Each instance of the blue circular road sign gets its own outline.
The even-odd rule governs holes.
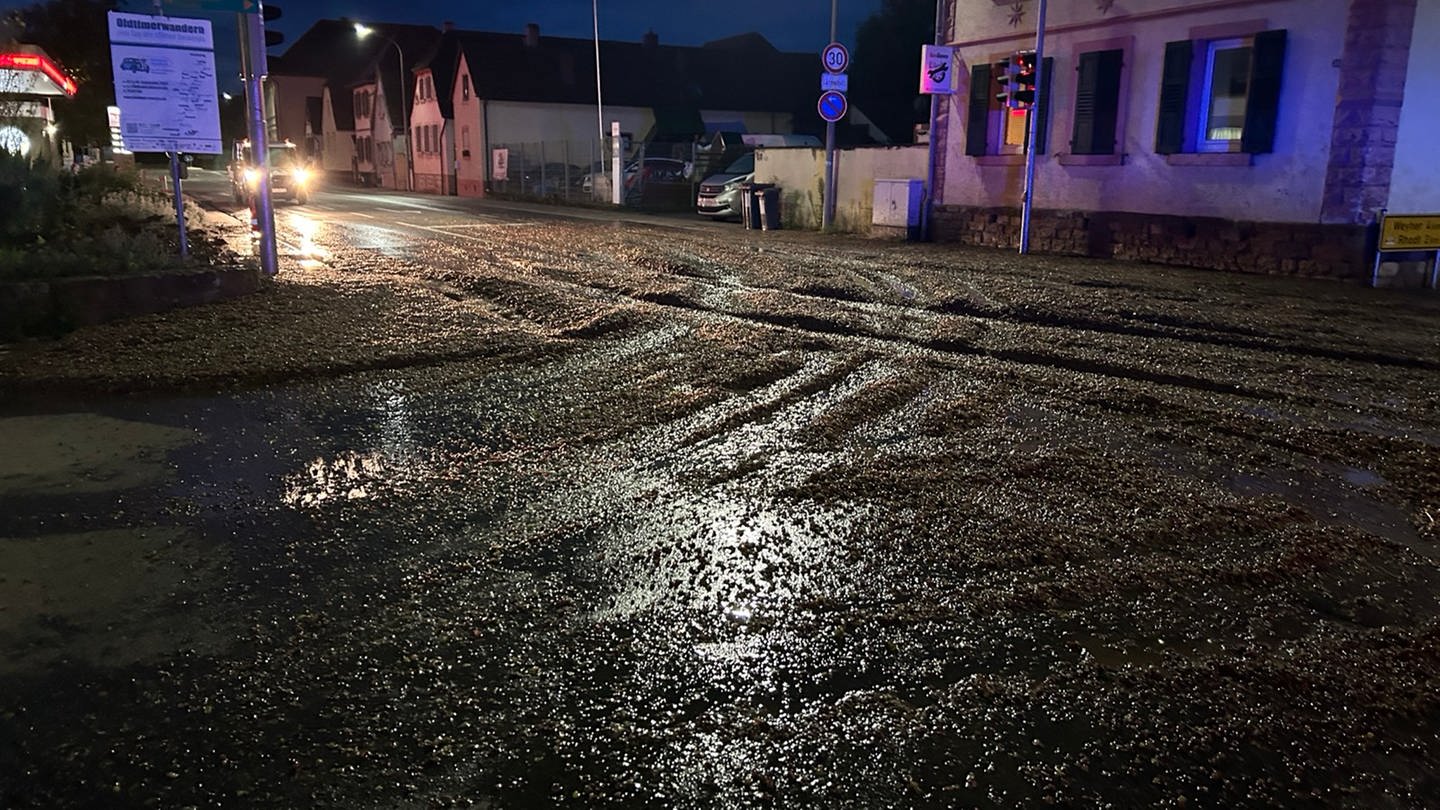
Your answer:
[[[827,91],[821,94],[817,103],[818,112],[823,120],[833,123],[843,118],[848,110],[848,102],[845,95],[837,91]]]

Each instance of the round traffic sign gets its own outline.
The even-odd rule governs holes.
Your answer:
[[[822,52],[822,64],[827,71],[833,73],[844,73],[849,64],[850,56],[847,48],[839,42],[831,42]]]
[[[822,119],[833,124],[843,118],[848,110],[848,102],[845,95],[836,91],[828,91],[821,94],[817,103],[817,109]]]

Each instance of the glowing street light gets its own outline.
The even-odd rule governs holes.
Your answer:
[[[406,148],[407,177],[407,191],[413,191],[413,162],[411,158],[410,129],[408,123],[408,110],[405,100],[405,62],[402,48],[393,36],[387,42],[395,47],[399,60],[398,72],[400,80],[399,95]],[[353,26],[357,37],[363,39],[376,30],[357,21]]]

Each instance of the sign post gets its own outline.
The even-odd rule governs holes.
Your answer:
[[[944,45],[946,33],[943,29],[945,18],[943,10],[944,4],[936,2],[935,44],[922,46],[920,93],[930,95],[930,110],[927,139],[927,174],[925,203],[921,222],[920,239],[927,242],[930,238],[930,226],[938,194],[936,161],[937,153],[937,128],[941,95],[954,95],[956,88],[956,75],[953,48]]]
[[[816,105],[820,115],[826,122],[826,146],[824,196],[822,210],[822,231],[829,231],[833,226],[836,201],[835,125],[847,112],[848,104],[843,93],[837,89],[825,89]],[[837,14],[837,0],[831,0],[830,42],[821,53],[823,67],[828,74],[844,76],[850,62],[850,56],[847,48],[836,40]]]
[[[1382,209],[1379,216],[1379,238],[1372,270],[1372,288],[1378,284],[1380,265],[1384,254],[1394,252],[1435,252],[1427,285],[1432,288],[1440,288],[1440,214],[1425,214],[1393,215]]]
[[[128,151],[162,151],[170,153],[172,186],[179,238],[179,251],[182,259],[189,255],[181,181],[180,152],[215,154],[222,153],[211,24],[208,20],[134,14],[110,11],[107,15],[116,99],[119,109],[121,143]]]

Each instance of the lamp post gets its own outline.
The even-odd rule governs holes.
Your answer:
[[[403,50],[397,41],[392,36],[387,42],[395,47],[399,61],[397,72],[400,80],[398,88],[399,92],[402,117],[402,124],[406,146],[405,153],[407,165],[407,191],[413,191],[413,170],[411,134],[408,122],[408,109],[405,98],[405,62],[403,54]],[[363,38],[376,30],[359,22],[354,24],[354,29],[358,37]],[[398,187],[398,169],[396,175],[396,184]]]

